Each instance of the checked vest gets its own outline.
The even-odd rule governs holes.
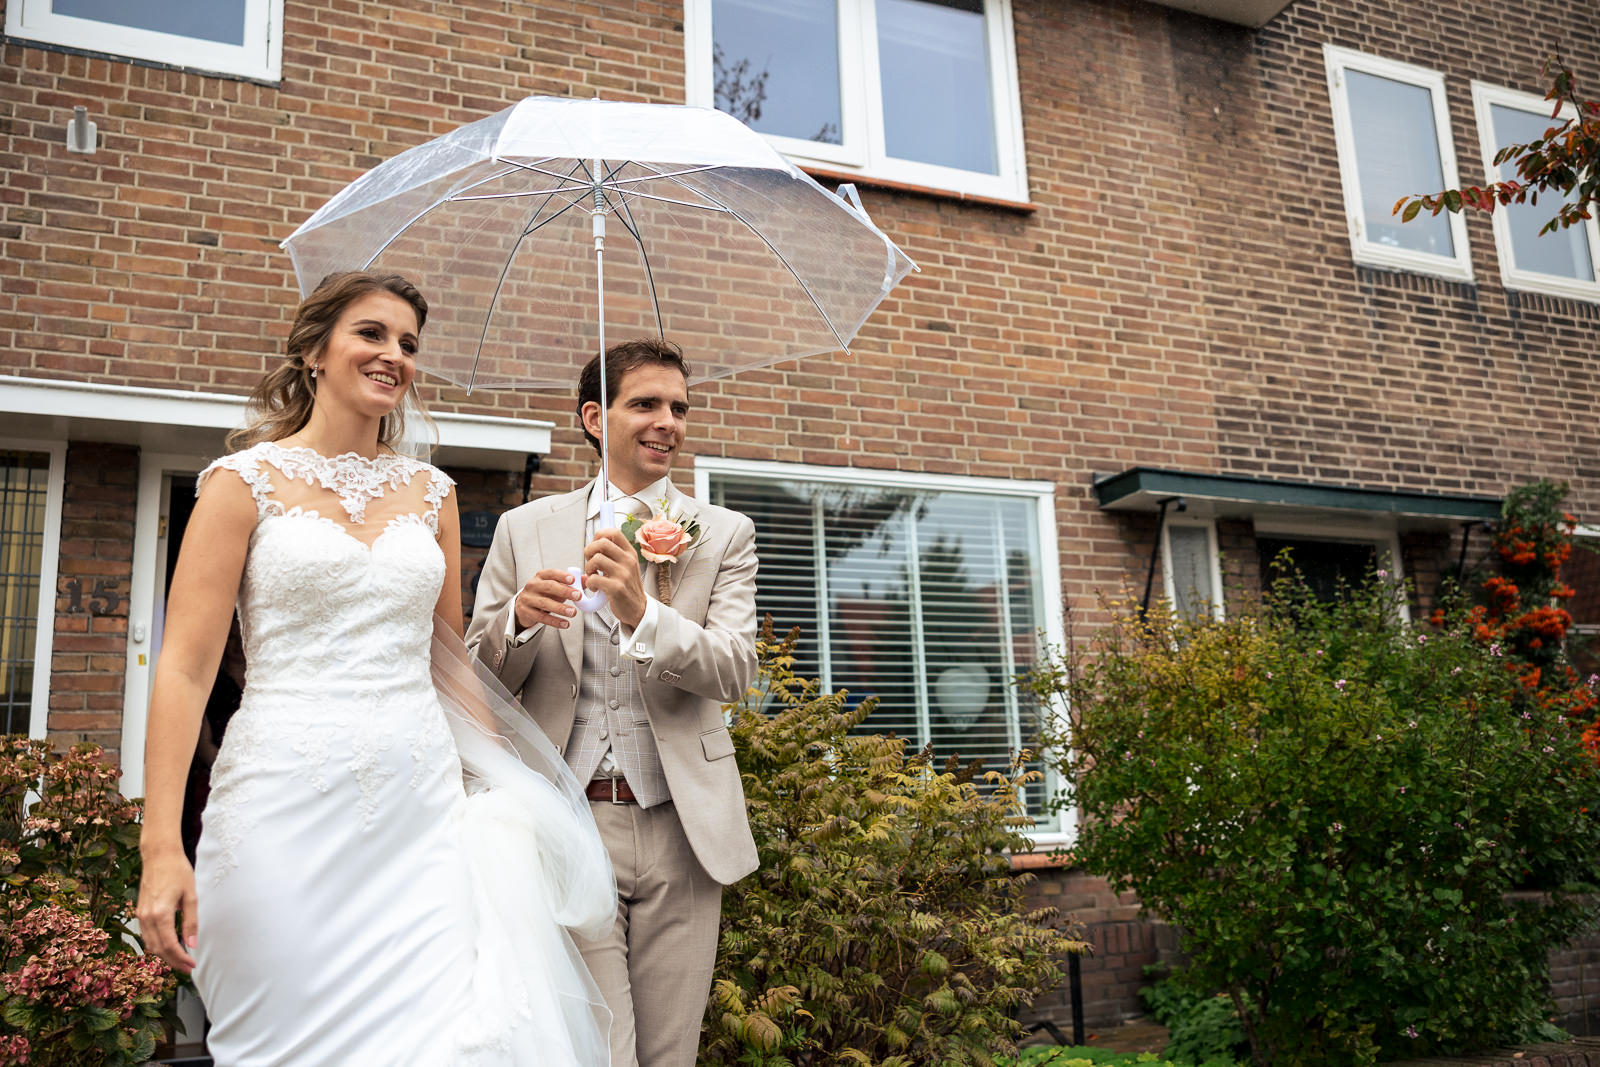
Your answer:
[[[671,800],[651,725],[645,712],[636,672],[644,665],[621,654],[621,626],[607,608],[584,614],[583,653],[575,720],[564,757],[581,783],[594,778],[609,744],[615,765],[645,809]]]

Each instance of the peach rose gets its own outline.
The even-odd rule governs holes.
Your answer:
[[[681,525],[663,517],[655,517],[641,524],[635,532],[634,536],[641,555],[646,560],[660,564],[674,562],[690,539]]]

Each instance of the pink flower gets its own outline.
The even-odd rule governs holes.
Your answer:
[[[640,553],[646,560],[660,564],[674,562],[690,540],[689,535],[680,524],[667,518],[658,516],[642,523],[634,534]]]

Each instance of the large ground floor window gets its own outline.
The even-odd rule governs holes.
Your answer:
[[[1057,602],[1054,534],[1041,533],[1053,515],[1050,485],[703,460],[697,465],[702,497],[749,515],[755,523],[759,558],[757,612],[771,615],[776,629],[800,628],[796,670],[832,689],[847,689],[853,702],[876,696],[879,707],[864,728],[903,736],[913,748],[931,745],[937,759],[982,760],[986,768],[1002,768],[1012,753],[1033,743],[1039,712],[1012,681],[1040,655],[1041,636],[1060,629],[1046,606]],[[1042,780],[1029,791],[1030,810],[1043,815],[1049,788]]]

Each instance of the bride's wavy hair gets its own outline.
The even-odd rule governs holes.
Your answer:
[[[387,292],[405,301],[416,313],[419,333],[426,320],[429,305],[414,284],[399,274],[362,271],[328,274],[297,308],[286,346],[286,358],[264,376],[252,392],[248,402],[246,426],[231,432],[226,439],[227,450],[236,451],[264,441],[278,441],[301,430],[310,419],[317,387],[309,366],[325,347],[341,315],[350,303],[373,292]],[[406,433],[406,405],[414,405],[413,414],[430,422],[413,384],[406,400],[380,421],[379,444],[393,449]]]

